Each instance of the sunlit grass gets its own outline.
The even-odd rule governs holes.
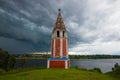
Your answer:
[[[29,69],[25,70],[27,69],[15,71],[14,70],[10,73],[11,72],[0,75],[0,80],[114,80],[113,78],[107,75],[95,72],[91,72],[89,71],[83,70],[72,68],[67,70],[63,69],[42,69],[36,68],[32,69]]]

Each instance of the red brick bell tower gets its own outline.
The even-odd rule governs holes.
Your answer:
[[[63,68],[67,69],[70,68],[70,61],[68,57],[68,42],[67,38],[68,38],[66,29],[62,18],[61,11],[59,8],[58,16],[53,30],[52,35],[52,47],[51,54],[52,52],[52,57],[48,59],[47,66],[49,68]]]

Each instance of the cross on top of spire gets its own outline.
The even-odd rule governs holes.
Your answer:
[[[61,10],[59,7],[58,11],[60,12]]]

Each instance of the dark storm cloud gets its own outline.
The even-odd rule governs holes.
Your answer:
[[[0,27],[2,28],[0,30],[4,32],[6,35],[6,33],[11,31],[12,32],[14,33],[14,30],[16,34],[19,34],[19,31],[28,34],[31,32],[33,32],[38,33],[38,32],[42,33],[42,32],[38,30],[41,30],[41,27],[45,26],[44,27],[44,28],[51,29],[50,26],[51,28],[50,20],[51,22],[51,19],[48,14],[45,13],[49,12],[46,7],[45,9],[41,8],[43,7],[40,3],[42,2],[39,2],[39,4],[36,2],[36,4],[32,2],[25,0],[21,1],[23,0],[19,1],[20,0],[14,0],[10,1],[4,0],[5,1],[1,1],[0,4],[1,5],[0,8],[1,16],[0,14],[2,24],[0,26],[5,26],[4,27]],[[40,6],[34,6],[32,5],[36,5],[37,3]],[[37,7],[40,10],[36,10]],[[10,30],[5,30],[5,29],[9,29]],[[28,33],[26,32],[27,30],[28,32]],[[12,37],[14,35],[13,33]],[[45,1],[44,3],[46,3]],[[49,28],[48,26],[49,24]],[[17,29],[18,31],[16,31]],[[26,34],[25,36],[27,36]]]
[[[18,40],[8,38],[0,37],[0,47],[7,51],[8,51],[12,53],[20,53],[24,54],[25,53],[29,53],[35,51],[33,45],[28,42],[26,42]]]
[[[51,7],[48,1],[46,0],[43,1],[39,0],[34,0],[36,1],[30,0],[0,0],[0,32],[0,36],[6,38],[7,41],[9,41],[8,38],[17,40],[18,41],[22,41],[24,42],[23,45],[26,43],[32,44],[33,47],[39,51],[51,50],[45,47],[49,46],[50,48],[51,34],[52,29],[54,22],[53,24],[54,19],[54,15],[52,9],[51,11]],[[16,45],[19,45],[19,43],[16,43]],[[3,44],[7,45],[6,43]],[[22,46],[17,46],[20,47]],[[23,50],[24,52],[24,49]]]
[[[119,28],[117,27],[119,24],[119,20],[117,20],[119,12],[117,12],[119,8],[117,3],[120,3],[113,0],[104,0],[103,3],[99,0],[0,0],[0,47],[13,52],[20,51],[27,53],[28,50],[28,52],[41,51],[48,51],[52,48],[50,48],[51,44],[51,34],[56,18],[57,18],[58,8],[62,8],[62,16],[68,32],[69,49],[70,48],[77,46],[75,45],[84,44],[91,44],[97,41],[103,41],[101,42],[108,41],[116,40],[119,41],[120,37],[116,35],[119,34]],[[113,29],[114,24],[115,25],[116,28]],[[115,8],[113,10],[112,6],[113,7]]]
[[[14,39],[18,41],[29,42],[29,44],[33,44],[32,45],[36,50],[40,50],[44,51],[46,50],[50,50],[51,35],[52,29],[54,26],[55,21],[57,16],[57,10],[59,6],[58,2],[54,0],[48,1],[50,0],[0,0],[0,23],[1,21],[0,28],[0,36],[6,38]],[[71,14],[72,8],[71,5],[67,5],[69,6],[65,6],[64,11],[62,12],[64,17],[63,17],[66,22],[70,20],[71,19],[76,22],[80,21],[81,24],[82,22],[81,18],[77,19],[72,19],[70,16],[73,16],[80,13],[76,12],[78,11],[74,9],[74,12],[77,14]],[[68,30],[69,36],[69,41],[70,45],[72,45],[76,42],[80,40],[75,36]],[[66,12],[65,10],[69,11],[68,12],[67,14]],[[45,47],[49,46],[49,49]],[[17,43],[16,43],[16,44],[20,45]],[[70,13],[69,15],[68,14],[69,13]],[[68,26],[67,28],[69,28]]]

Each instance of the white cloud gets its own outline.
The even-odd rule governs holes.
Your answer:
[[[120,50],[120,42],[118,41],[112,41],[110,42],[95,42],[91,44],[79,44],[77,45],[73,48],[69,49],[69,54],[80,54],[84,55],[93,54],[119,54]]]
[[[83,16],[84,16],[85,19],[82,25],[78,24],[80,23],[75,23],[73,22],[69,23],[69,25],[73,32],[79,37],[79,36],[85,40],[92,40],[91,43],[85,43],[81,44],[79,41],[79,44],[68,50],[71,52],[73,52],[72,54],[75,54],[74,52],[76,52],[76,54],[116,54],[120,54],[119,51],[120,53],[120,18],[119,20],[120,16],[120,0],[102,0],[104,1],[98,0],[87,0],[86,3],[87,3],[84,11],[85,11]]]

